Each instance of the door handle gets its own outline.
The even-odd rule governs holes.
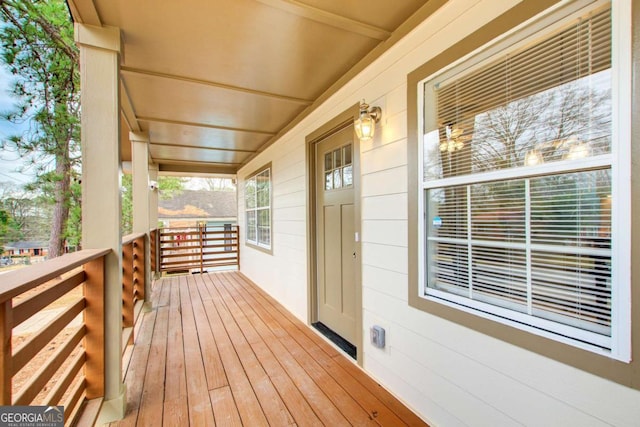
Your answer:
[[[354,251],[352,255],[355,260],[356,257],[356,252]]]

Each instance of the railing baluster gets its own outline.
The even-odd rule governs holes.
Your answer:
[[[201,224],[200,227],[200,233],[199,237],[200,239],[199,243],[200,249],[199,247],[200,257],[200,273],[202,274],[204,270],[204,233],[206,230],[206,225]]]
[[[237,269],[240,270],[240,228],[241,227],[237,226],[235,227],[236,233],[236,259]]]

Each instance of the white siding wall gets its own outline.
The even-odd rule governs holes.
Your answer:
[[[407,127],[406,75],[418,66],[516,3],[512,0],[453,0],[334,95],[324,104],[239,173],[242,178],[268,162],[272,162],[273,180],[274,251],[271,256],[247,247],[242,248],[242,271],[305,322],[307,317],[306,215],[305,136],[361,99],[383,108],[381,130],[373,141],[361,145],[362,173],[362,228],[363,336],[368,337],[368,329],[376,323],[387,330],[387,347],[382,351],[364,342],[364,368],[374,377],[428,421],[436,425],[581,425],[640,425],[640,393],[409,307],[407,300]],[[243,183],[240,179],[240,224],[244,226],[242,194]]]

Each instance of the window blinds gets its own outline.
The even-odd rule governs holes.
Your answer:
[[[608,338],[611,333],[611,163],[611,32],[610,13],[608,9],[574,22],[565,28],[460,77],[424,88],[436,93],[438,135],[425,150],[425,200],[427,215],[427,294],[452,295],[456,301],[468,300],[518,313],[517,319],[539,327],[553,329],[552,322]],[[606,347],[608,341],[593,339],[594,343]],[[598,159],[587,164],[584,159]]]
[[[523,48],[459,78],[435,85],[439,139],[439,145],[430,156],[430,161],[440,161],[440,178],[591,156],[610,152],[611,100],[611,27],[609,10],[605,10],[577,22],[543,40]]]

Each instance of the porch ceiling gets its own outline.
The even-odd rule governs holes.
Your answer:
[[[67,0],[75,22],[87,24],[114,26],[121,29],[124,45],[121,67],[121,104],[126,130],[149,131],[151,159],[159,165],[160,171],[234,173],[289,126],[310,112],[326,97],[420,22],[420,15],[446,0],[286,0],[190,0],[186,2],[143,0]],[[123,161],[130,160],[129,140],[122,137]]]

